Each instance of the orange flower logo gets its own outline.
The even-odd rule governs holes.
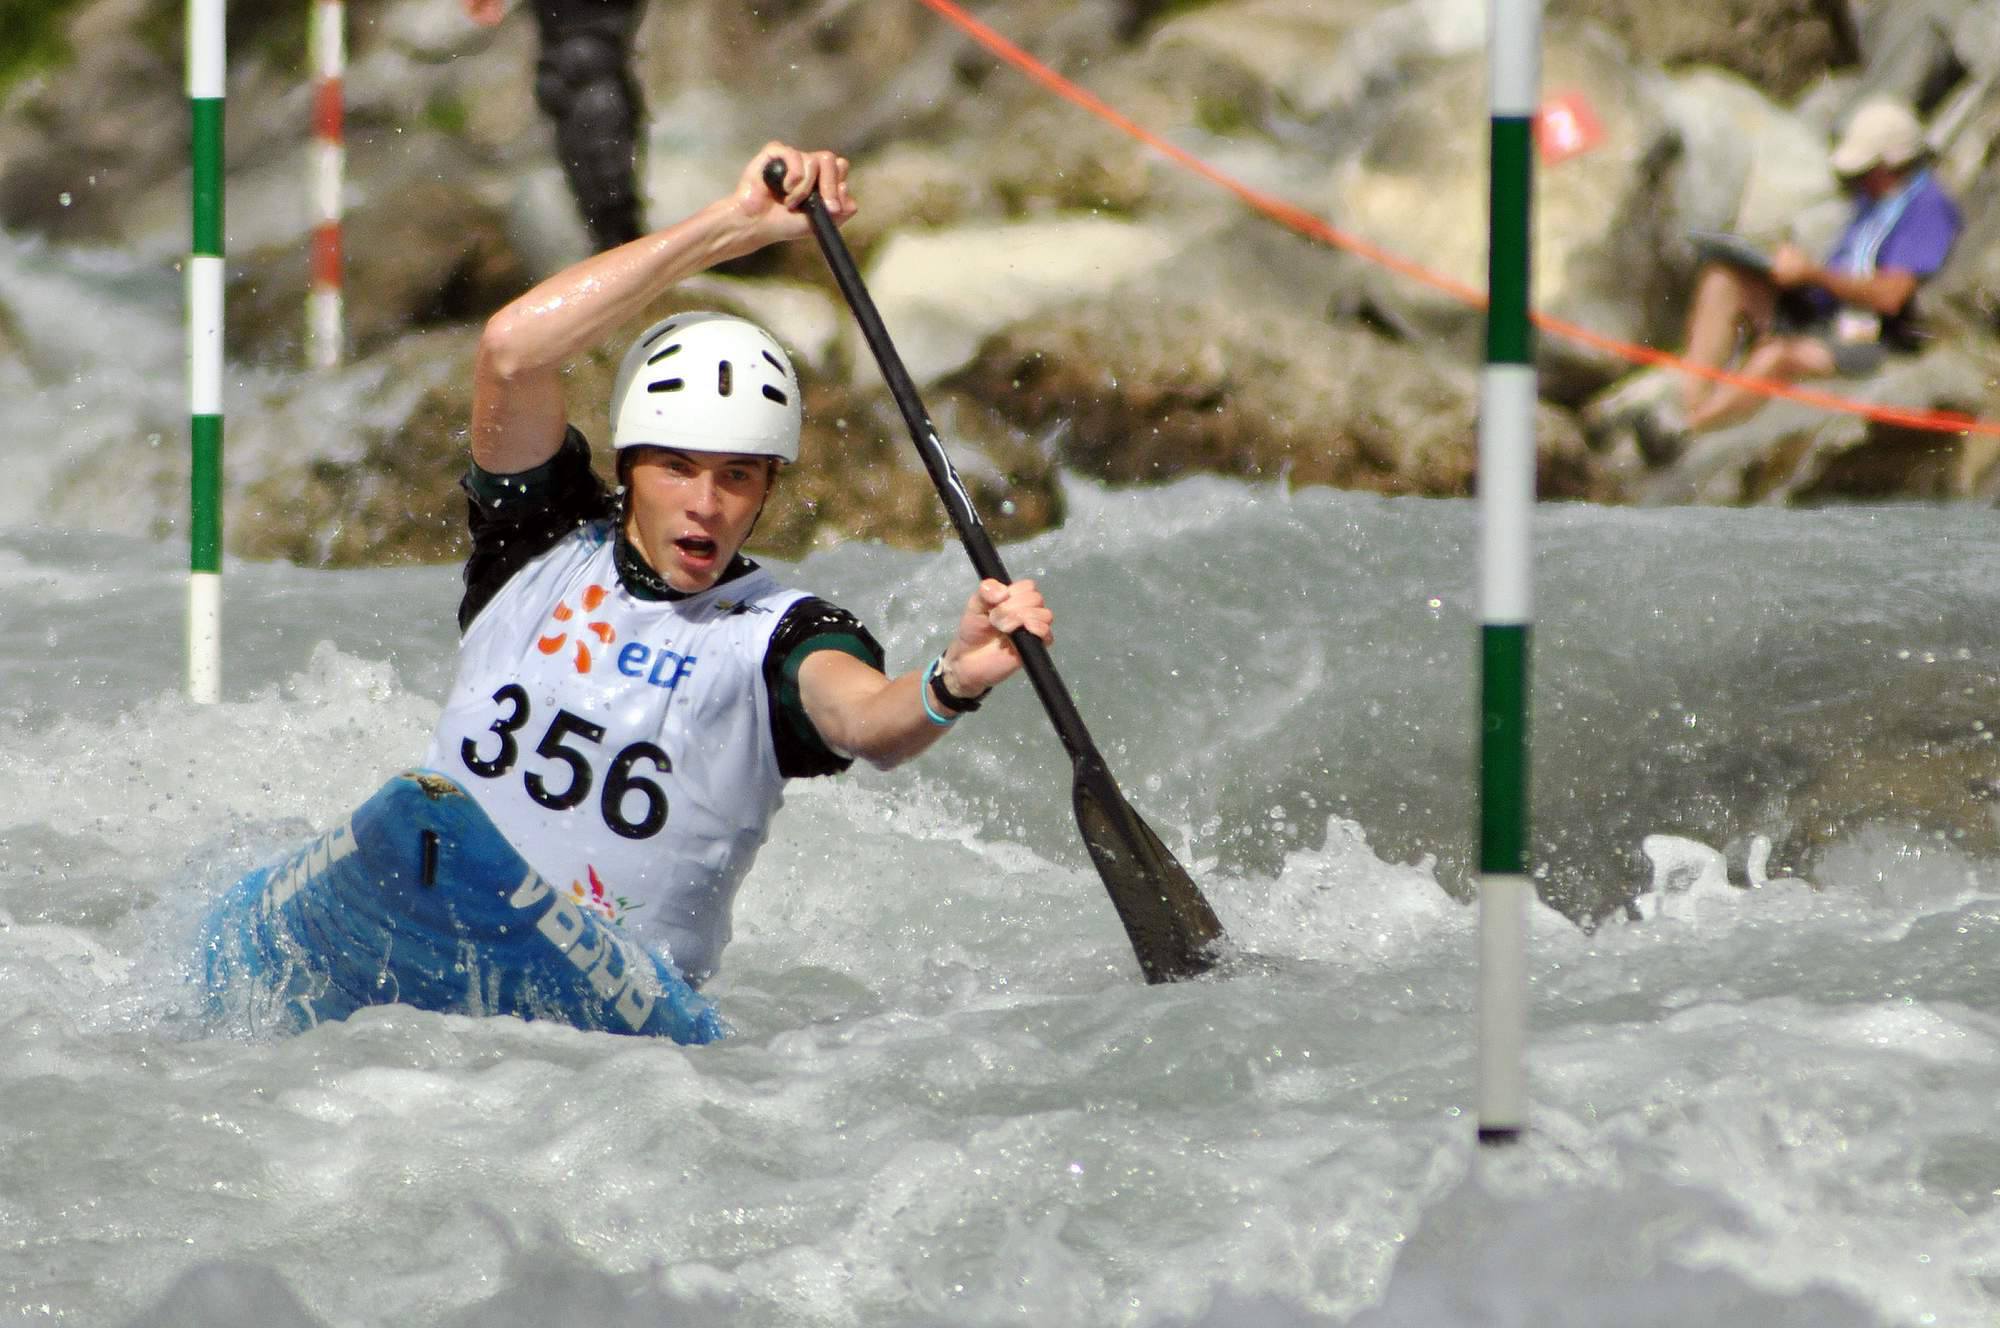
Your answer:
[[[629,901],[623,897],[614,895],[608,890],[593,866],[586,863],[588,884],[573,880],[571,886],[571,894],[578,904],[595,912],[608,920],[615,922],[632,907]]]
[[[577,672],[586,673],[592,668],[593,660],[589,638],[594,636],[601,645],[607,646],[616,640],[615,630],[610,624],[600,621],[585,621],[575,633],[574,664]],[[567,625],[577,616],[566,601],[561,601],[551,615],[555,623],[566,625],[562,631],[539,637],[536,644],[539,651],[546,655],[553,655],[562,649],[571,636]],[[581,598],[582,612],[593,613],[609,594],[603,586],[592,584],[585,588]]]

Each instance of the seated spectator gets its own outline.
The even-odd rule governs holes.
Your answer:
[[[1963,226],[1958,209],[1927,168],[1930,150],[1915,114],[1898,102],[1876,98],[1857,108],[1830,157],[1831,168],[1854,199],[1854,213],[1825,261],[1816,263],[1796,245],[1780,245],[1767,272],[1725,262],[1710,262],[1700,272],[1688,318],[1684,360],[1721,370],[1747,341],[1740,372],[1744,377],[1784,381],[1873,372],[1889,354],[1919,350],[1922,340],[1914,300],[1920,284],[1941,268]],[[1738,422],[1755,413],[1768,398],[1753,390],[1687,373],[1683,378],[1680,411],[1661,407],[1639,418],[1641,448],[1655,463],[1670,459],[1687,434]]]

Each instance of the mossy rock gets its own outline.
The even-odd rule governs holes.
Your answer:
[[[24,76],[67,64],[75,54],[68,33],[69,21],[84,0],[0,0],[0,93],[4,93]]]
[[[408,376],[442,360],[462,367],[421,392],[400,425],[366,435],[350,459],[318,458],[278,468],[249,483],[234,501],[226,525],[231,551],[245,557],[280,559],[318,568],[456,562],[468,552],[465,499],[458,484],[467,467],[474,331],[419,333],[389,349]],[[936,549],[953,537],[940,502],[887,390],[857,391],[837,381],[808,378],[800,462],[784,471],[748,551],[793,560],[820,546],[861,538],[903,548]],[[999,541],[1023,538],[1059,524],[1064,512],[1055,461],[1030,436],[971,399],[940,393],[932,404],[962,478],[991,534]],[[593,465],[608,484],[616,484],[608,433],[607,402],[621,347],[650,322],[683,307],[718,305],[713,296],[690,302],[664,301],[635,320],[628,330],[573,363],[564,374],[569,417],[593,444]]]

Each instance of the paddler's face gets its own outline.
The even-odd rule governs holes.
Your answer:
[[[764,456],[688,452],[654,447],[638,448],[628,470],[627,534],[650,565],[676,590],[694,594],[712,587],[746,540],[770,491],[775,463]]]

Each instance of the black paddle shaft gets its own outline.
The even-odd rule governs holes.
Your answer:
[[[1222,934],[1220,923],[1200,890],[1120,792],[1042,641],[1023,628],[1009,633],[1028,676],[1073,763],[1074,799],[1081,832],[1129,937],[1148,983],[1197,976],[1215,965],[1209,948]],[[819,246],[874,355],[942,502],[979,576],[1010,584],[1011,579],[945,450],[837,228],[816,191],[802,204]],[[785,197],[785,163],[774,157],[764,167],[763,179],[775,198]]]

